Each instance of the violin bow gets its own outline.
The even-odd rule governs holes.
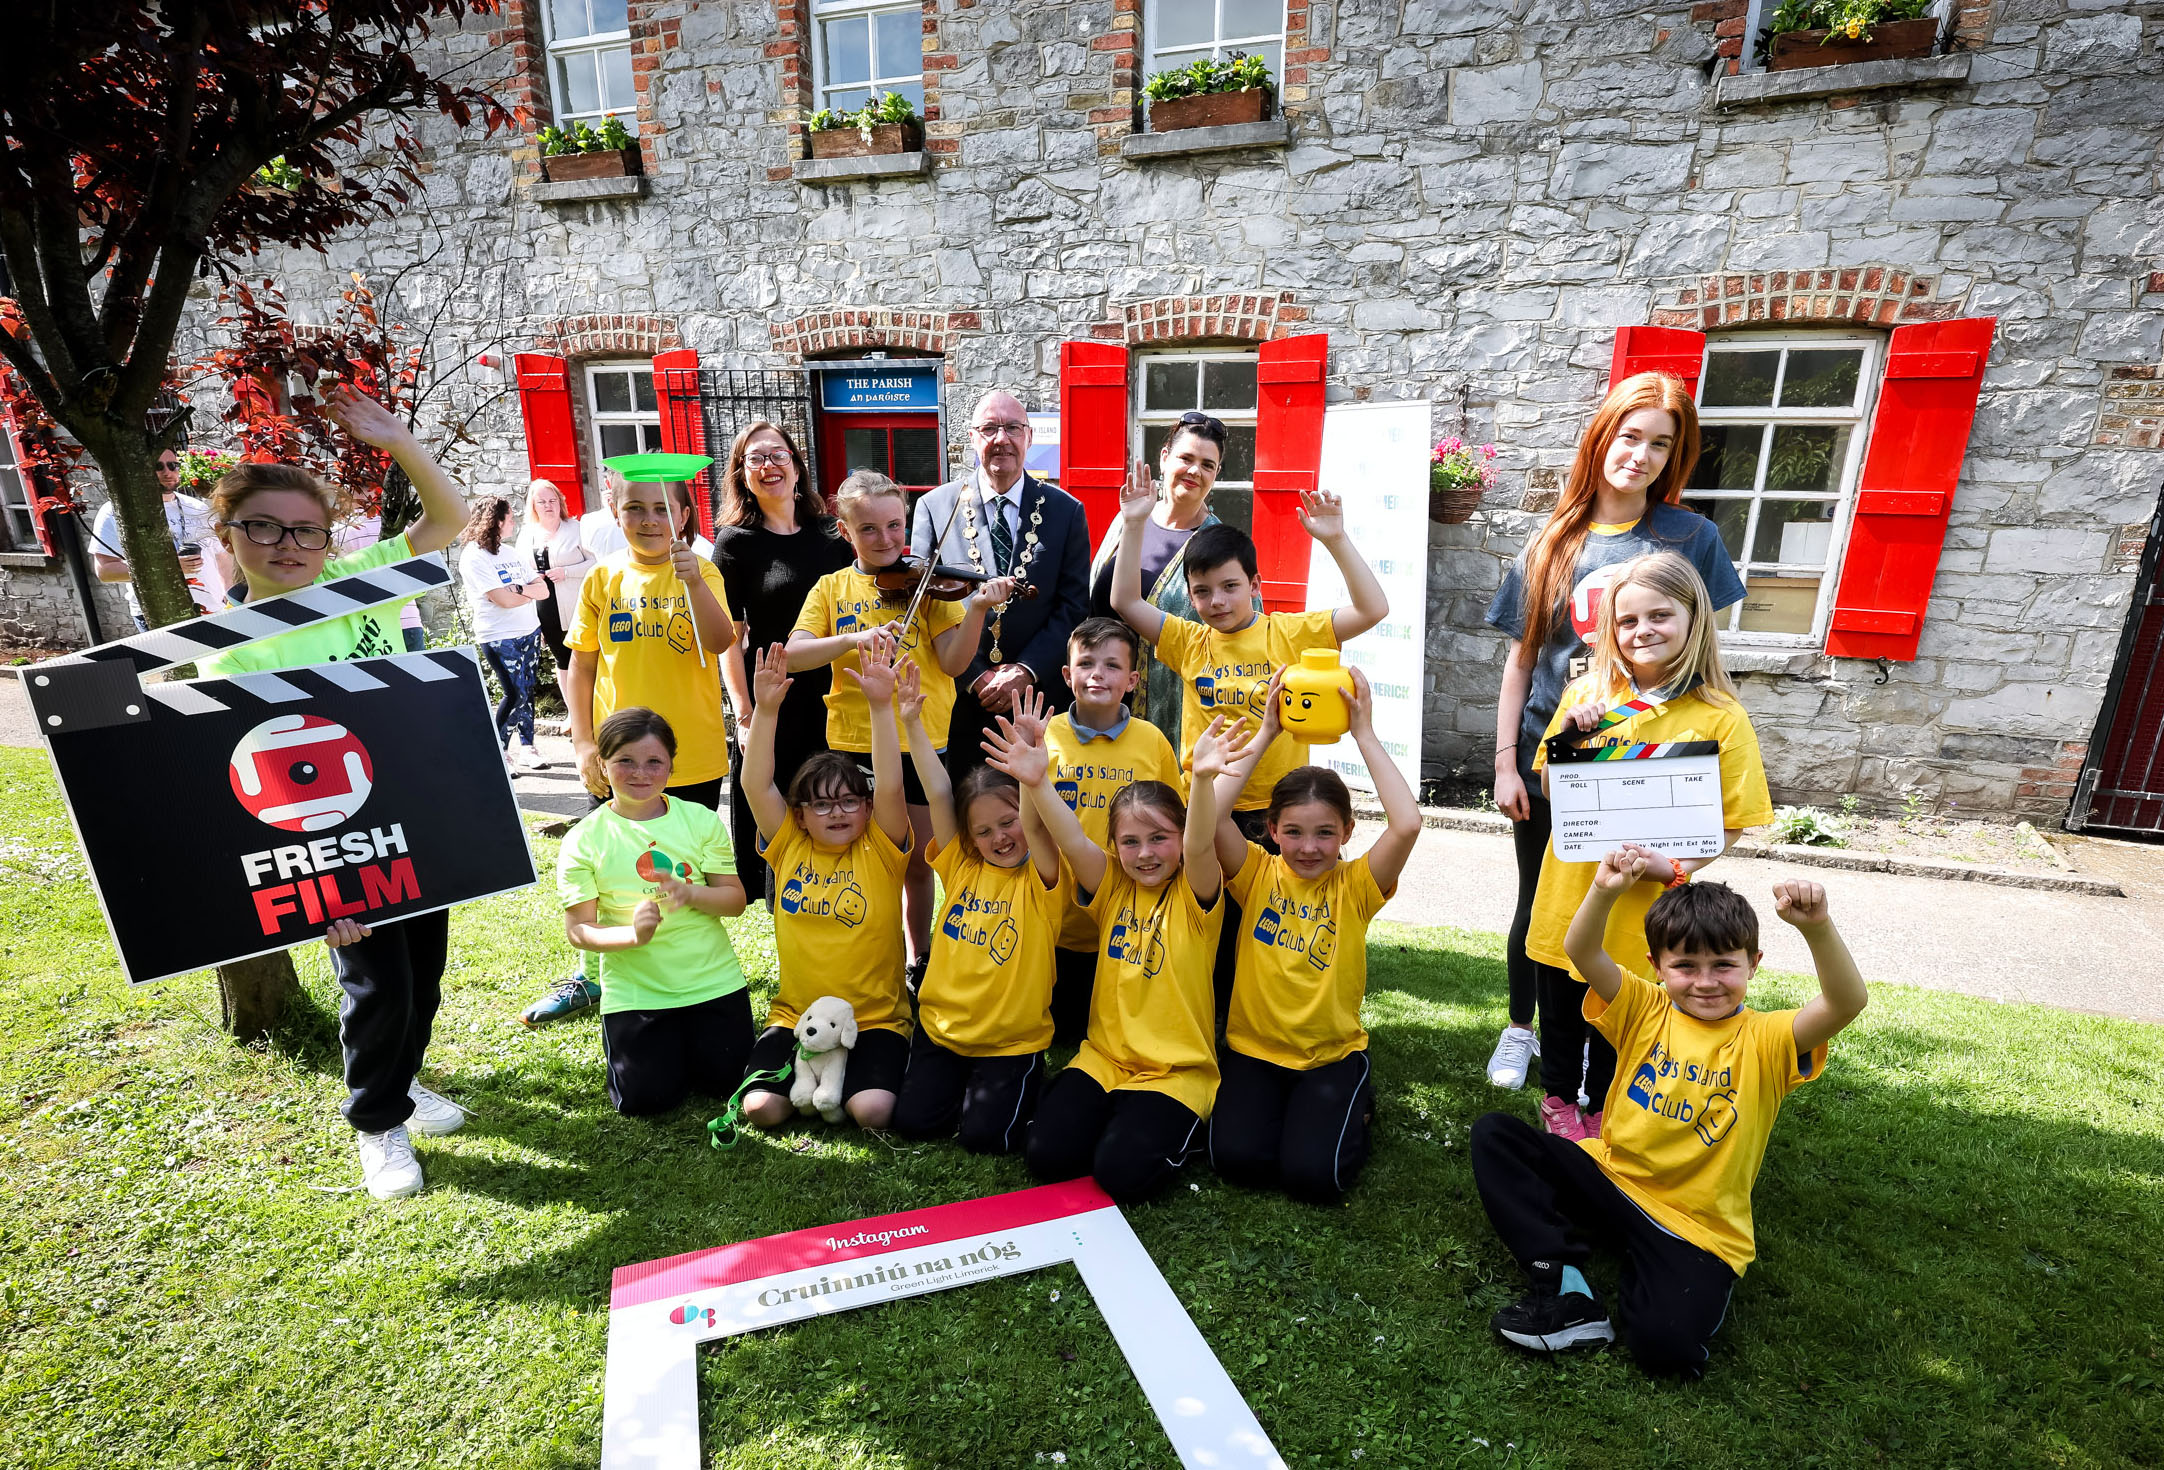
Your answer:
[[[932,547],[924,556],[925,565],[916,590],[901,621],[905,637],[927,592],[939,562],[939,553],[961,504],[960,495],[950,510],[945,524],[941,527]]]

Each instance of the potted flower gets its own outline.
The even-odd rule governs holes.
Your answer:
[[[641,154],[633,138],[618,117],[609,116],[597,131],[582,120],[567,131],[551,125],[538,130],[535,141],[541,146],[544,177],[550,182],[639,175],[643,172]]]
[[[1467,521],[1497,479],[1497,449],[1492,445],[1471,446],[1454,435],[1437,441],[1431,453],[1429,514],[1432,520],[1444,524],[1458,524]]]
[[[1928,14],[1933,0],[1783,0],[1766,28],[1767,43],[1763,49],[1768,69],[1774,71],[1929,55],[1937,41],[1940,19]]]
[[[923,151],[923,129],[908,95],[892,91],[874,95],[861,109],[839,112],[825,107],[810,114],[806,124],[812,158],[857,157]]]
[[[1260,122],[1271,115],[1275,86],[1266,62],[1259,56],[1237,53],[1226,59],[1201,58],[1188,65],[1157,73],[1145,80],[1144,93],[1150,100],[1148,124],[1150,132],[1165,132],[1200,127]]]

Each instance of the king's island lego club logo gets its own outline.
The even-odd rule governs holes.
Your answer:
[[[345,727],[320,716],[289,713],[252,727],[234,748],[229,762],[229,779],[234,795],[249,813],[270,826],[293,832],[314,832],[339,825],[354,816],[366,802],[373,786],[373,765],[365,745]]]

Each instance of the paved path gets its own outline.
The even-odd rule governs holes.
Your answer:
[[[2164,846],[2076,839],[2067,845],[2081,871],[2117,880],[2129,897],[2103,898],[1926,878],[1808,868],[1773,860],[1730,856],[1714,872],[1753,900],[1762,916],[1768,965],[1808,973],[1809,954],[1795,932],[1771,917],[1770,886],[1782,877],[1804,877],[1827,883],[1839,922],[1867,978],[2164,1022]],[[1383,911],[1385,919],[1501,933],[1509,926],[1516,874],[1508,837],[1431,828],[1421,837],[1397,898]],[[514,781],[526,810],[576,817],[588,808],[571,766],[568,740],[543,736],[539,749],[556,767]],[[36,745],[37,737],[26,699],[15,679],[0,677],[0,744]]]

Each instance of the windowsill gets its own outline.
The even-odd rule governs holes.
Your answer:
[[[48,570],[56,565],[56,559],[39,552],[24,552],[0,551],[0,569]]]
[[[1764,71],[1723,75],[1716,80],[1715,106],[1724,108],[1803,100],[1870,91],[1957,85],[1968,80],[1972,59],[1970,52],[1949,55],[1894,59],[1774,72]]]
[[[1283,115],[1257,122],[1185,129],[1160,133],[1134,133],[1120,140],[1121,157],[1133,159],[1179,156],[1241,149],[1286,147],[1291,141],[1291,126]]]
[[[1818,647],[1809,645],[1786,647],[1758,645],[1740,645],[1723,642],[1719,652],[1723,666],[1731,675],[1746,674],[1805,677],[1817,672],[1823,656]]]
[[[798,159],[792,163],[792,177],[801,184],[818,185],[868,179],[918,177],[930,172],[932,155],[924,150],[899,153],[816,159]]]
[[[638,198],[646,193],[647,180],[642,174],[559,181],[537,181],[531,187],[531,197],[538,202],[556,204],[586,203],[601,200]]]

